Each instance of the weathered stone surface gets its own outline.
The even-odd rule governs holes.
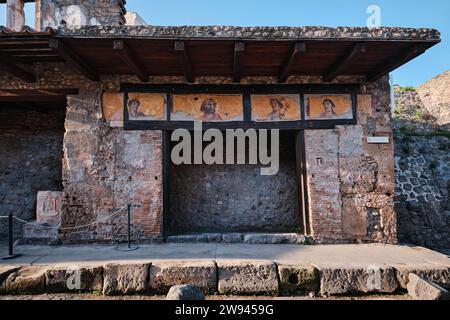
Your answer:
[[[420,40],[430,39],[431,40],[440,38],[440,32],[433,29],[423,29],[388,27],[378,28],[354,27],[339,27],[335,28],[316,26],[292,27],[250,27],[208,26],[184,26],[180,27],[170,26],[132,26],[110,27],[100,27],[64,28],[59,32],[63,35],[85,35],[109,37],[157,37],[168,37],[181,38],[186,37],[193,38],[227,38],[234,39],[238,38],[255,39],[269,39],[274,38],[278,40],[283,39],[323,39],[358,39],[362,40],[371,39],[385,40],[389,39]]]
[[[280,289],[282,293],[287,294],[306,293],[311,292],[317,292],[319,289],[320,280],[319,282],[319,272],[315,267],[306,265],[298,265],[294,266],[290,265],[278,265],[278,272],[280,280]]]
[[[46,275],[46,293],[58,293],[78,291],[98,291],[103,289],[103,267],[85,267],[71,266],[73,267],[55,268],[47,270]]]
[[[11,274],[21,269],[19,268],[21,267],[13,266],[0,266],[0,286],[4,280]]]
[[[449,292],[445,289],[429,281],[423,279],[415,274],[411,273],[409,276],[409,281],[407,286],[408,294],[413,298],[417,300],[444,300],[450,299]]]
[[[219,274],[218,291],[222,294],[242,294],[246,295],[259,294],[270,294],[274,295],[278,294],[279,287],[276,266],[274,263],[258,262],[218,262],[218,270]]]
[[[40,17],[41,28],[44,29],[48,27],[56,28],[60,26],[62,20],[64,20],[66,25],[71,28],[90,25],[96,25],[117,26],[125,23],[124,15],[126,11],[124,7],[126,1],[120,0],[96,1],[92,0],[85,1],[69,0],[60,1],[56,0],[42,0],[39,2],[40,8]]]
[[[45,292],[45,279],[46,267],[40,267],[32,266],[30,267],[24,267],[19,270],[15,272],[10,274],[3,282],[0,286],[0,294],[22,295],[25,294],[40,294]]]
[[[24,239],[29,240],[39,240],[54,241],[58,239],[59,233],[57,227],[48,228],[50,227],[50,226],[46,224],[42,224],[35,222],[31,223],[29,223],[24,225],[23,230],[23,235]]]
[[[61,172],[63,152],[63,146],[65,108],[47,108],[48,112],[43,112],[39,109],[33,108],[25,104],[20,106],[2,107],[0,111],[0,161],[0,215],[11,213],[20,218],[29,221],[36,220],[36,194],[42,190],[61,190]],[[19,239],[23,234],[23,223],[13,223],[15,239]],[[0,235],[7,235],[7,219],[0,219]]]
[[[450,289],[450,267],[441,267],[437,266],[432,268],[428,267],[409,265],[411,266],[395,266],[397,280],[401,289],[407,289],[407,285],[409,280],[409,274],[411,273],[416,275],[423,279],[434,283],[445,288]]]
[[[171,207],[170,218],[166,220],[166,227],[172,232],[178,234],[221,232],[290,232],[300,228],[300,220],[295,155],[295,135],[287,132],[280,132],[279,172],[272,176],[261,176],[260,171],[261,165],[172,165],[169,170],[171,187],[170,198]]]
[[[244,235],[240,233],[224,233],[222,237],[222,242],[225,243],[242,243],[244,240]]]
[[[171,287],[167,295],[166,300],[182,300],[186,301],[191,300],[205,300],[205,297],[202,291],[198,288],[194,286],[190,285],[177,285]]]
[[[168,236],[166,240],[169,243],[194,243],[198,242],[198,235],[179,235],[177,236]]]
[[[303,235],[293,233],[291,234],[244,234],[244,243],[249,244],[303,244],[305,241],[305,236]]]
[[[36,221],[39,223],[45,224],[56,227],[60,226],[61,222],[62,198],[62,192],[56,191],[41,191],[37,193],[36,216]]]
[[[108,264],[103,267],[103,275],[104,279],[103,288],[103,292],[105,295],[124,294],[132,294],[145,292],[148,286],[149,271],[151,264]]]
[[[173,285],[193,285],[210,294],[217,290],[217,270],[215,262],[197,262],[187,261],[185,262],[175,262],[153,263],[150,268],[150,280],[149,287],[151,291],[162,293],[166,293]]]
[[[370,266],[366,268],[347,266],[317,266],[320,272],[320,293],[326,295],[334,295],[358,293],[373,293],[377,292],[382,293],[392,293],[398,288],[398,284],[396,280],[394,269],[390,267],[386,267]]]

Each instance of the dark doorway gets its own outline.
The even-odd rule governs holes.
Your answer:
[[[280,131],[280,168],[277,175],[269,176],[260,175],[261,165],[174,165],[170,160],[169,169],[169,207],[168,214],[164,217],[165,235],[201,232],[299,232],[302,224],[299,191],[299,181],[297,175],[296,150],[296,131]]]

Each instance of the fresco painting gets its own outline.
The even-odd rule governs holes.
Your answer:
[[[128,96],[127,106],[129,118],[131,120],[135,120],[158,121],[167,120],[167,95],[159,93],[129,93]]]
[[[284,95],[251,95],[252,115],[252,120],[260,122],[269,121],[295,121],[300,120],[300,96],[296,94],[288,94]]]
[[[315,120],[342,119],[353,119],[353,115],[352,102],[351,95],[342,94],[344,95],[305,95],[305,110],[306,118]]]
[[[124,103],[124,93],[104,93],[102,97],[102,110],[104,119],[109,122],[111,126],[123,126],[123,117],[124,111],[123,113]]]
[[[184,95],[173,95],[173,103],[171,116],[171,120],[178,121],[189,121],[198,120],[210,122],[231,121],[243,121],[243,95],[232,95],[190,94]]]

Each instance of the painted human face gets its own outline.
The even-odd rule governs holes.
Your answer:
[[[276,100],[272,100],[271,103],[272,108],[273,112],[279,112],[282,108],[282,106],[280,102]]]
[[[133,102],[130,102],[129,107],[129,111],[131,116],[136,116],[137,114],[138,109],[140,105],[139,102],[135,101],[131,101]]]
[[[324,102],[324,107],[326,112],[332,112],[333,110],[333,105],[331,101],[327,100],[325,101]]]
[[[213,101],[206,101],[203,109],[205,114],[214,114],[216,113],[216,109],[215,105]]]

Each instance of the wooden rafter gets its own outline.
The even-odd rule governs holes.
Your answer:
[[[89,79],[93,81],[99,81],[99,76],[95,69],[86,62],[67,45],[59,39],[54,38],[49,40],[49,47],[53,49],[68,65],[78,70]]]
[[[359,55],[366,52],[366,47],[364,43],[356,43],[344,56],[339,58],[337,62],[335,62],[332,66],[323,76],[323,82],[331,82],[345,70]]]
[[[241,70],[242,58],[244,54],[245,50],[245,43],[243,42],[236,42],[234,48],[234,53],[233,74],[233,82],[238,83],[240,82],[241,78]]]
[[[132,71],[142,82],[148,82],[149,75],[146,69],[129,46],[124,40],[114,40],[113,45],[113,50],[118,53],[118,54],[121,59]]]
[[[37,78],[34,72],[27,70],[19,65],[17,63],[14,58],[7,54],[2,52],[0,52],[0,70],[2,70],[26,82],[36,82]]]
[[[293,67],[298,56],[298,55],[302,54],[306,52],[306,46],[305,42],[297,42],[292,48],[289,55],[283,65],[281,69],[281,71],[279,75],[278,80],[279,83],[283,83],[287,80],[291,73]]]
[[[183,69],[187,82],[191,83],[195,81],[195,79],[191,61],[190,60],[188,52],[184,41],[175,41],[174,49],[178,56],[178,59],[180,64]]]
[[[414,44],[414,45],[403,51],[395,54],[388,58],[384,62],[368,73],[367,81],[372,82],[377,80],[406,63],[413,59],[422,54],[426,51],[426,47],[421,44]]]

